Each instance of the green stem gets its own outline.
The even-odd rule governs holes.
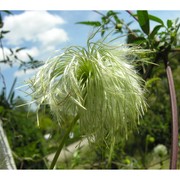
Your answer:
[[[50,166],[50,169],[54,169],[55,166],[57,162],[59,156],[64,145],[66,140],[67,140],[68,136],[75,124],[79,118],[79,115],[76,115],[74,119],[67,130],[60,143],[57,151]]]

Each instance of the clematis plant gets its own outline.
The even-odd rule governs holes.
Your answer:
[[[112,41],[107,43],[105,39],[101,39],[93,43],[94,34],[87,40],[87,47],[73,46],[66,48],[63,53],[48,60],[44,64],[33,78],[28,81],[29,86],[32,91],[31,95],[38,105],[38,109],[42,103],[49,105],[50,109],[60,124],[71,121],[61,142],[52,163],[50,168],[54,168],[58,157],[68,136],[76,122],[78,121],[79,123],[82,135],[87,137],[90,142],[99,143],[105,141],[108,146],[109,144],[111,153],[116,140],[128,135],[129,130],[136,128],[140,118],[146,109],[146,104],[144,96],[143,81],[133,66],[133,62],[139,53],[144,53],[144,50],[126,45],[114,45]]]

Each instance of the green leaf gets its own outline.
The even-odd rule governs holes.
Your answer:
[[[153,77],[155,78],[152,78],[146,81],[146,85],[144,85],[148,88],[150,88],[154,82],[162,80],[161,79],[157,77]]]
[[[127,26],[130,26],[133,22],[134,21],[129,21],[131,22],[127,23]]]
[[[32,61],[34,60],[32,56],[27,53],[28,56],[31,62]]]
[[[5,34],[11,32],[7,30],[8,31],[1,31],[2,34]]]
[[[121,23],[122,25],[122,21],[117,17],[119,16],[114,15],[113,17],[116,22],[117,23]]]
[[[146,42],[146,38],[142,37],[138,37],[134,39],[132,43],[139,44],[139,45],[145,42]]]
[[[16,55],[13,56],[15,57],[13,58],[18,59],[18,56]]]
[[[103,24],[108,24],[110,21],[110,19],[105,16],[104,16],[100,19],[102,19]]]
[[[107,15],[108,17],[117,15],[118,14],[120,13],[116,12],[115,12],[111,10],[107,12]]]
[[[155,16],[148,14],[150,15],[148,15],[150,20],[157,22],[164,26],[164,25],[163,21],[159,18]]]
[[[12,92],[11,96],[10,97],[10,103],[13,104],[15,92]]]
[[[144,33],[148,35],[150,30],[150,26],[148,12],[146,11],[137,11],[138,21],[140,26]]]
[[[4,22],[0,21],[0,28],[2,28],[4,24],[2,23]]]
[[[21,48],[16,49],[16,52],[18,52],[27,48],[23,47]]]
[[[4,10],[2,11],[8,14],[12,14],[10,15],[14,14],[12,12],[7,10]]]
[[[163,25],[157,25],[157,27],[156,25],[152,31],[149,36],[151,39],[154,38],[154,37],[157,33],[162,26],[163,28]]]
[[[4,107],[2,106],[0,106],[0,113],[3,113],[4,109]]]
[[[11,87],[7,100],[9,101],[9,99],[11,103],[12,102],[14,97],[14,89],[17,79],[18,78],[15,78]]]
[[[102,25],[101,24],[99,21],[84,21],[82,22],[78,22],[75,24],[82,24],[92,26],[98,27]]]
[[[101,36],[103,37],[105,33],[105,27],[104,26],[102,27]]]
[[[12,49],[10,47],[9,49],[11,53],[10,55],[13,55],[14,53]]]
[[[173,22],[171,20],[167,20],[167,24],[168,28],[172,27]]]

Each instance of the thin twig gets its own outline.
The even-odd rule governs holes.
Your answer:
[[[69,127],[62,139],[60,143],[57,151],[50,166],[50,169],[54,169],[55,166],[59,156],[64,145],[66,140],[67,140],[68,136],[75,124],[79,118],[79,116],[77,115],[72,122]]]
[[[133,14],[130,10],[126,10],[126,12],[132,16],[137,22],[138,20],[139,19],[135,16]]]
[[[131,30],[127,24],[122,21],[121,20],[122,23],[126,28],[129,32],[129,34],[131,34],[135,36],[136,37],[138,36]],[[102,13],[96,10],[93,11],[100,15],[104,17],[106,16]],[[114,24],[112,25],[116,26],[116,22],[114,22],[110,17],[109,20]]]
[[[96,10],[93,11],[100,15],[104,17],[106,16],[102,13]],[[114,24],[112,25],[116,25],[116,24],[111,18],[107,18]]]

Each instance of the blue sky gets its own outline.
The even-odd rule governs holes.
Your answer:
[[[28,53],[36,59],[42,60],[46,60],[50,56],[57,50],[59,50],[70,45],[78,45],[85,46],[88,35],[92,32],[92,28],[88,26],[76,24],[76,22],[83,21],[93,21],[100,20],[101,16],[94,12],[89,10],[83,11],[74,10],[70,11],[63,10],[59,11],[12,11],[13,15],[4,16],[4,30],[10,30],[11,32],[7,34],[3,40],[4,49],[7,54],[9,53],[8,48],[26,47],[27,49],[21,52],[19,56],[26,61],[28,59],[26,54]],[[17,69],[18,66],[16,64],[12,69],[8,66],[1,65],[1,72],[5,78],[7,89],[9,90],[15,77],[17,77],[18,81],[16,87],[23,85],[24,80],[26,80],[34,74],[35,72],[31,70],[25,74]],[[162,11],[148,11],[152,14],[161,18],[165,21],[168,19],[172,19],[173,20],[180,16],[180,11]],[[121,19],[123,19],[127,22],[134,20],[124,11],[119,11]],[[16,95],[24,95],[18,90],[16,90]],[[138,27],[137,23],[133,22],[132,27]],[[0,89],[2,89],[3,84],[0,80]],[[0,59],[2,59],[2,53],[0,50]],[[120,41],[122,44],[124,39],[120,39]],[[101,11],[99,12],[105,13],[105,11]],[[152,27],[155,25],[153,22]]]

